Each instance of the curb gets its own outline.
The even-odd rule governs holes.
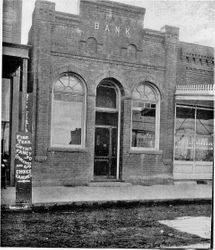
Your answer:
[[[21,204],[1,205],[2,212],[41,212],[58,211],[72,209],[85,209],[108,208],[112,208],[129,207],[145,205],[146,206],[172,206],[176,205],[197,204],[212,204],[212,198],[197,198],[181,199],[162,199],[150,200],[120,200],[88,201],[63,202],[38,203],[28,204]]]

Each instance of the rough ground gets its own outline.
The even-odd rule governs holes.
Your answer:
[[[161,246],[183,246],[199,243],[210,243],[210,240],[200,238],[200,237],[177,231],[158,222],[160,220],[167,220],[182,216],[211,216],[211,204],[187,204],[185,205],[169,205],[137,206],[106,208],[70,209],[62,211],[50,212],[6,212],[2,213],[1,224],[2,229],[1,238],[1,246],[8,247],[87,247],[94,248],[98,247],[119,248],[158,248]]]

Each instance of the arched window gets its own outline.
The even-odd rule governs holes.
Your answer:
[[[159,149],[159,122],[160,116],[159,118],[160,106],[160,97],[157,90],[147,83],[142,83],[135,88],[132,94],[132,134],[131,147],[136,149],[140,148],[141,149],[145,148],[148,149]]]
[[[85,100],[85,87],[82,81],[75,75],[71,73],[65,73],[60,76],[54,84],[53,88],[52,109],[51,139],[51,146],[70,146],[72,145],[77,146],[83,146],[84,142],[84,136]]]
[[[129,58],[134,59],[136,59],[137,55],[137,49],[135,45],[130,44],[128,47],[127,53]]]
[[[97,42],[95,38],[91,37],[87,39],[87,51],[88,53],[92,53],[93,54],[97,52]]]

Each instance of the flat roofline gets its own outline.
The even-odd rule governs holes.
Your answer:
[[[3,42],[2,45],[3,43],[3,47],[10,47],[22,49],[26,49],[29,50],[32,46],[31,45],[27,45],[14,43]]]
[[[3,42],[2,53],[3,56],[8,56],[24,58],[29,59],[29,51],[32,46],[20,44],[16,44],[12,43]]]
[[[80,4],[81,4],[86,2],[92,4],[99,4],[99,5],[108,7],[113,8],[128,10],[128,8],[130,12],[133,12],[144,15],[146,10],[144,7],[141,7],[132,5],[119,2],[103,0],[80,0]]]
[[[186,45],[184,46],[188,45],[192,45],[197,46],[204,48],[208,48],[214,51],[214,47],[200,44],[196,43],[192,43],[183,41],[179,41],[180,45]]]

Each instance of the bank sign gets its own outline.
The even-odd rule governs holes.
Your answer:
[[[95,22],[94,25],[94,29],[97,30],[103,30],[105,32],[117,34],[119,36],[121,34],[123,34],[127,36],[128,37],[130,37],[130,27],[123,27],[115,25],[116,26],[112,26],[108,23],[106,23],[103,25],[98,22]]]
[[[32,138],[30,133],[17,133],[16,136],[16,145],[15,166],[15,172],[16,192],[16,203],[31,203],[32,201]]]

